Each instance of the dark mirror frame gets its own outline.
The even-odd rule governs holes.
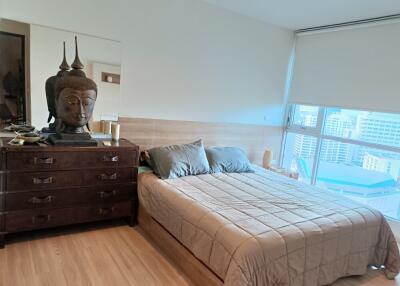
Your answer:
[[[26,101],[27,103],[26,96],[26,69],[25,56],[26,58],[25,51],[25,39],[26,39],[25,35],[18,34],[1,31],[0,30],[0,34],[3,35],[20,38],[21,40],[21,45],[22,65],[22,71],[23,81],[22,92],[24,96],[23,97],[23,114],[22,118],[24,123],[26,122],[27,118],[26,119],[27,115],[26,108],[27,110]],[[18,123],[22,123],[23,122],[18,122]]]

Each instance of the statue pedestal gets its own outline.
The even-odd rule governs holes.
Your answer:
[[[89,133],[70,134],[64,133],[60,133],[62,134],[50,134],[48,137],[48,141],[54,145],[61,146],[97,146],[98,144],[97,140],[92,139]]]
[[[55,129],[51,129],[50,127],[43,127],[41,131],[43,133],[49,133],[50,134],[55,133]]]

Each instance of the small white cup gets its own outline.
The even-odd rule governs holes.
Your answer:
[[[112,140],[115,141],[119,141],[120,137],[120,124],[117,123],[117,122],[113,122],[115,123],[112,123],[112,133],[111,131],[112,136]]]

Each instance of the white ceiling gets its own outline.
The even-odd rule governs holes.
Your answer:
[[[268,23],[294,30],[312,27],[339,23],[344,22],[383,16],[400,13],[400,0],[203,0],[205,1],[251,17],[253,17]]]

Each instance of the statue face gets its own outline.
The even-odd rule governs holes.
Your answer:
[[[66,125],[74,127],[82,127],[86,125],[90,119],[92,115],[93,110],[97,95],[95,90],[86,90],[82,91],[71,88],[64,88],[60,93],[56,104],[57,108],[57,117],[61,119]]]

